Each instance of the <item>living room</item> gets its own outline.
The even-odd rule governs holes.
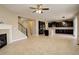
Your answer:
[[[1,4],[0,7],[0,30],[1,38],[2,38],[4,39],[0,41],[1,43],[0,55],[1,54],[79,54],[78,52],[79,46],[77,45],[79,45],[78,41],[79,33],[78,34],[79,28],[78,29],[79,22],[78,24],[79,20],[79,5],[77,4],[62,4],[64,5],[60,4],[8,4],[10,5],[6,4]],[[65,49],[61,48],[64,47]],[[1,35],[4,34],[4,36]],[[4,41],[4,45],[3,43]],[[53,48],[52,46],[53,44]],[[18,50],[19,49],[21,50]]]

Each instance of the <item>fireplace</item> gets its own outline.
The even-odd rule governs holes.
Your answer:
[[[7,34],[0,34],[0,48],[5,47],[3,46],[7,45]]]

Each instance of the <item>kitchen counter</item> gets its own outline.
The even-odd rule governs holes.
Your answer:
[[[61,34],[63,33],[58,33],[58,34],[55,32],[57,28],[58,31],[58,29],[61,30],[67,30],[65,29],[69,30],[73,30],[75,28],[71,27],[51,27],[53,28],[48,28],[49,32],[49,36],[53,36],[57,34],[58,35],[64,35],[69,36],[73,36],[73,33],[72,35],[68,34],[63,34],[65,33]]]

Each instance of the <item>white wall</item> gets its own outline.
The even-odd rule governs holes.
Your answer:
[[[77,24],[77,20],[78,20],[76,16],[75,17],[73,20],[74,28],[73,34],[74,32],[74,38],[77,39],[77,26],[78,28]]]
[[[78,45],[79,43],[79,14],[77,14],[77,33]]]
[[[37,37],[39,35],[39,31],[38,27],[39,25],[38,24],[38,20],[36,20],[36,27],[35,32]]]

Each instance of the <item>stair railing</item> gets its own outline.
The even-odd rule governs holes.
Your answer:
[[[22,24],[18,22],[18,29],[27,36],[27,28],[25,28]]]

